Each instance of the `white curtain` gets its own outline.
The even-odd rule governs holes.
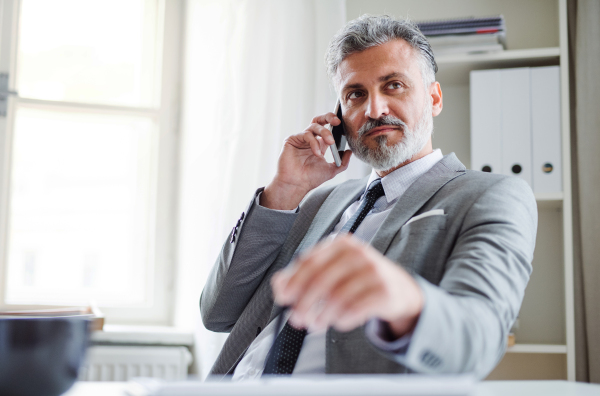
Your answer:
[[[277,161],[285,136],[303,131],[314,116],[333,110],[337,98],[325,74],[324,56],[329,40],[345,22],[345,0],[188,0],[186,12],[181,130],[178,268],[175,286],[176,297],[175,324],[196,331],[196,369],[200,376],[206,375],[219,351],[226,336],[209,332],[202,327],[199,315],[198,300],[207,276],[227,235],[248,203],[255,189],[268,183],[274,174]],[[361,177],[369,171],[354,158],[351,168],[335,180]]]

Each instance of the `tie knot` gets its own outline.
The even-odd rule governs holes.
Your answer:
[[[366,198],[369,200],[375,199],[376,200],[380,197],[384,195],[384,191],[383,186],[381,182],[381,179],[376,179],[378,180],[373,181],[367,192]]]
[[[377,179],[371,183],[368,189],[361,205],[358,210],[346,224],[340,232],[347,232],[351,234],[355,232],[371,210],[374,206],[376,201],[382,196],[384,195],[384,191],[383,187],[381,183],[381,179]]]

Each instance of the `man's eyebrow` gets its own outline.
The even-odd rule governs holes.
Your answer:
[[[382,82],[388,81],[388,80],[396,78],[406,78],[408,77],[404,74],[399,72],[394,72],[387,75],[380,77],[379,76],[379,81]]]
[[[343,91],[351,89],[356,89],[365,87],[363,85],[363,84],[358,83],[354,83],[354,84],[347,85],[342,88]]]

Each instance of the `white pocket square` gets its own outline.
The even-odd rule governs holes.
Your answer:
[[[445,214],[443,209],[434,209],[413,217],[407,221],[406,225],[410,224],[410,223],[430,216],[439,215],[443,215]]]

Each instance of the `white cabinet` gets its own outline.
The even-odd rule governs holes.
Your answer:
[[[566,0],[347,0],[347,19],[351,20],[365,13],[409,17],[415,21],[503,14],[506,22],[507,50],[498,53],[441,56],[436,58],[439,68],[437,76],[443,90],[444,110],[434,121],[434,148],[441,148],[444,154],[452,152],[470,169],[470,119],[469,74],[471,70],[559,65],[561,84],[561,118],[563,193],[536,194],[539,212],[538,234],[533,265],[533,272],[520,313],[519,325],[515,332],[517,345],[509,349],[504,359],[489,378],[494,379],[575,379],[573,284],[573,258],[571,196],[569,84]]]

